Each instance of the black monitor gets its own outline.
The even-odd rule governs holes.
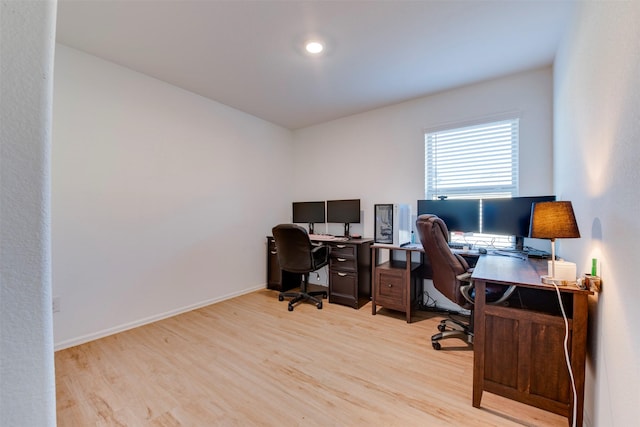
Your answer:
[[[511,235],[521,238],[528,236],[530,219],[532,204],[538,202],[555,201],[555,196],[535,196],[531,197],[522,197],[487,199],[482,199],[482,233],[492,234]],[[521,242],[516,241],[516,247],[521,246]]]
[[[480,232],[480,203],[479,199],[447,199],[443,200],[417,200],[417,209],[418,215],[427,214],[434,214],[444,221],[449,231],[464,232]]]
[[[312,202],[292,202],[292,221],[295,223],[307,223],[309,227],[309,233],[314,234],[314,223],[325,223],[325,201],[314,201]]]
[[[349,223],[360,223],[360,199],[349,199],[347,200],[327,200],[327,222],[332,223],[344,223],[344,236],[349,237]]]

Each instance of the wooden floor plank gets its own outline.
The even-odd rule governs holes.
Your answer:
[[[373,317],[368,305],[359,309],[325,303],[322,311],[309,304],[298,305],[292,313],[287,311],[286,303],[278,301],[276,291],[262,290],[56,353],[57,419],[59,426],[348,426],[371,425],[404,426],[564,426],[568,423],[563,417],[485,393],[482,408],[473,408],[471,402],[473,353],[457,340],[443,341],[443,351],[432,350],[430,339],[441,317],[418,311],[412,324],[406,324],[403,314],[383,309]]]

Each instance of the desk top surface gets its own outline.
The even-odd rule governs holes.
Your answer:
[[[480,258],[474,269],[472,276],[472,280],[478,280],[487,281],[495,283],[514,284],[520,286],[542,289],[555,290],[553,285],[541,283],[541,276],[548,274],[547,260],[510,257],[504,256],[489,255],[480,257]],[[583,290],[574,285],[567,285],[558,287],[563,292],[582,293],[592,293],[588,290]]]

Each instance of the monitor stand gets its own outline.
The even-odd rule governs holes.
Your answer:
[[[314,223],[308,223],[308,234],[315,234],[314,231]]]
[[[350,237],[350,224],[348,223],[344,223],[344,237]]]
[[[524,237],[520,236],[515,236],[515,250],[518,251],[523,251],[524,249]]]

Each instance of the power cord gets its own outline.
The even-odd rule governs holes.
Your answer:
[[[433,298],[430,295],[427,291],[423,291],[423,301],[420,301],[418,305],[424,309],[426,311],[431,308],[437,308],[437,301]],[[426,303],[424,302],[426,299]]]
[[[564,349],[565,359],[569,373],[570,378],[572,387],[573,397],[573,407],[572,426],[576,427],[577,405],[577,394],[575,382],[570,360],[568,348],[569,331],[569,327],[568,320],[562,301],[561,294],[558,285],[553,282],[552,283],[555,288],[558,298],[558,300],[565,325]]]
[[[424,296],[423,301],[418,301],[418,309],[422,311],[434,312],[448,315],[449,317],[454,316],[468,317],[470,315],[470,311],[466,310],[452,310],[437,306],[437,300],[429,295],[428,291],[423,291]],[[428,302],[426,303],[422,302],[425,300]]]

